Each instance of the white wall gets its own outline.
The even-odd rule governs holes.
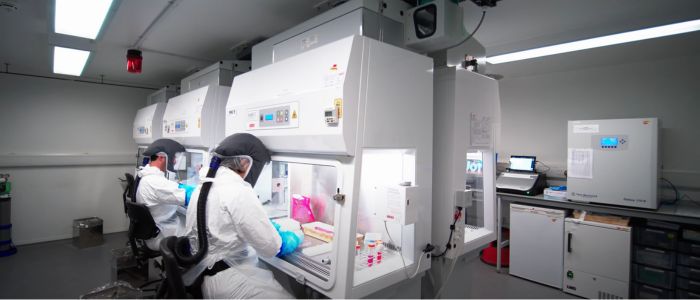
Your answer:
[[[95,215],[104,219],[104,233],[127,230],[128,224],[121,202],[122,186],[116,177],[122,177],[125,172],[133,172],[135,145],[131,136],[133,119],[138,108],[145,106],[146,97],[152,90],[92,84],[78,82],[0,74],[0,127],[2,131],[0,142],[0,173],[10,173],[13,185],[12,204],[13,240],[17,245],[72,237],[72,220]],[[27,167],[27,162],[39,162]]]
[[[499,152],[499,160],[504,161],[510,154],[536,155],[539,159],[554,168],[550,175],[563,176],[562,171],[566,166],[567,120],[645,117],[658,117],[661,122],[661,158],[663,162],[664,176],[685,190],[696,200],[700,200],[700,111],[700,55],[663,59],[655,61],[625,64],[514,78],[504,78],[500,83],[502,107],[502,135]]]

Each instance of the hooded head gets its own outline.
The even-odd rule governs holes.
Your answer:
[[[219,156],[222,160],[221,165],[231,168],[237,168],[244,167],[248,168],[247,175],[244,175],[244,180],[254,186],[263,168],[271,159],[270,153],[263,143],[256,137],[250,134],[244,133],[236,133],[225,138],[214,151],[215,155]],[[252,159],[252,166],[245,162],[246,158]]]
[[[143,153],[143,155],[150,158],[157,155],[161,154],[165,154],[167,158],[167,162],[166,167],[167,171],[175,172],[174,168],[176,157],[183,154],[186,150],[181,144],[173,140],[169,139],[158,139],[151,144]]]

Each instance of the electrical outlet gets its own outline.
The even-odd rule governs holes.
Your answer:
[[[452,235],[452,238],[450,242],[452,248],[446,253],[445,257],[449,259],[457,259],[460,255],[464,247],[465,235],[465,227],[464,214],[461,214],[455,225],[455,229]]]

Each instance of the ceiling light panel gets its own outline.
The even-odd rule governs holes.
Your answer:
[[[555,45],[538,48],[495,56],[487,58],[487,62],[493,64],[498,64],[564,53],[632,42],[661,37],[679,34],[700,30],[700,20],[693,20],[684,22],[621,33],[577,41]]]
[[[113,0],[55,0],[55,33],[81,37],[89,39],[95,39],[98,35],[102,27],[108,12],[112,4]]]
[[[89,57],[90,53],[89,51],[80,50],[74,49],[55,46],[54,48],[53,73],[76,76],[80,76],[82,73]]]

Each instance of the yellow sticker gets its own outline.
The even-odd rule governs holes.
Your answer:
[[[343,102],[342,98],[336,98],[334,101],[334,105],[337,111],[337,114],[339,119],[342,118],[343,112],[343,107],[342,109],[343,103]]]
[[[292,119],[297,119],[297,112],[294,110],[292,114]]]

